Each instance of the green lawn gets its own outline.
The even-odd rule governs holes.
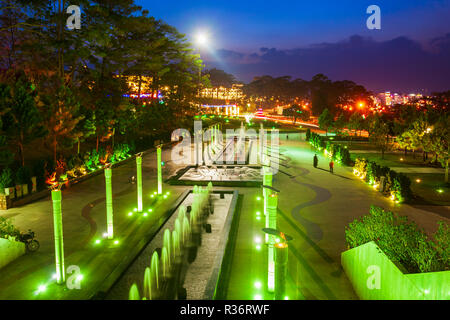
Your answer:
[[[430,173],[403,173],[411,179],[411,189],[417,198],[415,201],[420,202],[425,202],[437,205],[450,205],[450,184],[445,184],[444,179],[444,173],[442,170],[442,174]],[[405,157],[404,153],[390,154],[385,154],[383,160],[380,153],[355,153],[350,150],[352,159],[360,157],[373,161],[380,165],[392,168],[398,167],[407,168],[437,168],[434,166],[430,166],[427,162],[423,162],[422,154],[416,154],[415,159],[410,151]],[[352,146],[354,150],[373,150],[373,146],[365,143]],[[434,158],[429,156],[428,161],[432,161]],[[365,145],[363,149],[361,145]]]

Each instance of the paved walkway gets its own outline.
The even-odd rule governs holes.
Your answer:
[[[155,153],[144,156],[144,208],[154,207],[154,213],[147,218],[129,218],[127,213],[136,206],[135,186],[128,183],[128,179],[135,171],[135,163],[131,162],[113,170],[114,215],[116,236],[120,243],[118,247],[95,246],[92,242],[106,230],[104,192],[104,176],[100,175],[63,191],[63,217],[66,266],[79,265],[84,276],[81,290],[68,290],[54,284],[51,279],[54,269],[54,254],[52,208],[48,198],[22,207],[0,212],[0,216],[13,217],[20,230],[34,229],[42,247],[37,253],[24,255],[0,271],[0,299],[87,299],[113,277],[113,272],[117,266],[125,264],[133,257],[133,253],[143,240],[154,232],[160,216],[186,187],[163,186],[172,193],[166,202],[152,202],[149,195],[156,187]],[[428,232],[435,232],[438,220],[450,220],[432,212],[394,203],[354,177],[350,168],[335,166],[335,174],[330,174],[327,169],[328,161],[319,154],[319,169],[312,168],[313,152],[308,144],[293,138],[288,140],[280,136],[282,158],[286,158],[282,170],[289,174],[278,173],[274,179],[274,187],[280,189],[278,228],[295,238],[290,242],[288,295],[290,299],[358,299],[340,265],[340,253],[345,250],[345,226],[356,218],[368,213],[370,205],[374,204],[410,217]],[[257,251],[255,241],[263,240],[264,219],[256,220],[256,211],[262,212],[262,201],[256,198],[261,195],[261,188],[238,188],[243,200],[240,215],[235,253],[231,268],[231,279],[228,285],[228,299],[252,299],[259,293],[264,298],[271,298],[254,284],[261,281],[264,286],[267,264],[264,245]],[[44,283],[48,285],[47,291],[35,296],[36,288]],[[168,172],[178,167],[171,160],[166,160]],[[169,151],[165,151],[162,159],[170,159]]]
[[[150,193],[156,190],[156,152],[145,154],[143,161],[143,173],[144,209],[153,208],[153,212],[145,218],[136,214],[130,218],[127,214],[137,206],[136,186],[128,182],[129,176],[137,174],[134,160],[112,170],[114,214],[114,228],[115,238],[119,241],[118,245],[106,245],[104,240],[101,245],[95,245],[95,240],[101,238],[106,229],[105,186],[103,174],[97,176],[64,190],[62,203],[64,236],[65,266],[76,265],[80,267],[83,278],[80,290],[69,290],[64,286],[57,286],[52,278],[55,271],[54,262],[54,250],[52,204],[49,197],[40,201],[1,212],[1,216],[13,218],[16,226],[23,231],[31,228],[42,246],[37,252],[24,255],[1,270],[0,275],[0,300],[7,299],[88,299],[96,292],[104,290],[116,276],[114,273],[117,267],[123,267],[134,258],[135,251],[144,245],[145,239],[149,238],[161,222],[160,217],[185,189],[184,187],[163,186],[163,192],[170,191],[171,193],[167,200],[162,199],[157,201],[150,198]],[[169,161],[163,171],[169,172],[177,168]],[[47,290],[36,295],[36,289],[42,285],[47,285]],[[170,159],[169,150],[164,150],[163,159]]]
[[[288,161],[284,163],[291,167],[281,169],[294,177],[279,173],[275,176],[273,186],[281,191],[279,199],[278,229],[295,238],[289,244],[289,278],[288,295],[290,299],[358,299],[340,264],[341,253],[346,250],[345,237],[345,226],[356,218],[368,214],[371,205],[377,205],[409,217],[430,233],[436,231],[438,220],[450,220],[435,213],[414,208],[408,205],[396,204],[353,176],[351,168],[335,166],[335,174],[328,172],[328,160],[319,154],[319,166],[316,170],[312,165],[314,153],[309,144],[280,136],[281,143],[280,152]],[[262,236],[263,222],[255,219],[255,212],[261,209],[261,205],[254,200],[261,190],[239,190],[245,196],[240,220],[235,253],[233,260],[227,299],[252,299],[259,293],[265,298],[272,298],[266,292],[254,288],[254,282],[260,280],[265,287],[267,274],[267,254],[263,245],[261,251],[256,250],[254,238]]]

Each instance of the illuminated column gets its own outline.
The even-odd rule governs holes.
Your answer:
[[[137,177],[137,196],[138,208],[138,212],[142,212],[143,211],[142,196],[142,154],[138,154],[136,157]]]
[[[158,146],[157,149],[157,172],[158,190],[158,194],[161,195],[162,193],[162,166],[161,161],[162,163],[161,156],[161,146]]]
[[[275,300],[284,300],[286,296],[286,281],[287,275],[288,253],[288,245],[284,241],[279,243],[275,244]]]
[[[274,252],[275,238],[273,235],[269,235],[268,254],[268,292],[274,292],[275,280],[275,261]],[[277,229],[276,228],[277,203],[278,198],[277,193],[272,193],[268,198],[268,206],[269,228]]]
[[[113,233],[113,213],[112,192],[112,171],[110,167],[105,167],[104,171],[106,186],[106,199],[107,221],[107,234],[108,239],[113,239],[114,234]]]
[[[269,228],[269,224],[268,205],[269,197],[271,190],[267,189],[268,188],[263,188],[264,208],[264,214],[266,218],[265,228]],[[271,169],[267,167],[263,167],[264,172],[263,181],[263,185],[272,187],[272,177],[273,177]],[[266,234],[265,238],[265,242],[268,243],[268,234]]]
[[[263,149],[264,139],[264,128],[262,123],[261,122],[260,130],[259,139],[260,137],[259,146],[260,160],[260,164],[263,164],[263,155],[264,147]]]
[[[54,234],[55,246],[55,252],[56,274],[56,279],[58,284],[61,284],[65,282],[64,254],[63,234],[62,215],[61,203],[62,195],[61,190],[52,190],[51,195],[52,195],[53,209]]]
[[[240,113],[240,107],[237,107],[237,114],[239,117]]]

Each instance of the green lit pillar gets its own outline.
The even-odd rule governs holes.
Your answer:
[[[268,205],[269,197],[271,190],[263,187],[264,212],[265,218],[265,227],[269,229],[269,222]],[[264,172],[263,181],[263,185],[272,187],[272,177],[273,177],[271,169],[268,167],[263,167]],[[265,236],[265,241],[267,244],[269,238],[267,233]]]
[[[275,300],[284,300],[286,296],[286,280],[287,276],[288,254],[288,246],[286,242],[280,242],[275,245]]]
[[[143,211],[142,194],[142,155],[141,153],[136,156],[137,180],[137,198],[138,212],[142,212]]]
[[[51,194],[52,198],[53,206],[53,215],[54,229],[55,251],[56,275],[57,284],[61,284],[65,282],[64,254],[63,234],[62,215],[62,210],[61,205],[62,195],[61,190],[52,190]]]
[[[113,239],[114,234],[113,231],[113,213],[112,192],[112,171],[110,167],[110,165],[106,165],[104,171],[106,187],[106,200],[107,222],[107,235],[108,239]]]
[[[260,124],[259,141],[259,151],[260,163],[263,164],[263,146],[264,140],[263,142],[264,136],[264,128],[262,123]]]
[[[268,254],[268,292],[274,292],[275,282],[275,261],[274,252],[275,238],[273,235],[269,235]],[[277,208],[278,196],[276,193],[271,193],[268,198],[268,206],[269,228],[276,229]]]
[[[161,195],[162,193],[162,169],[161,150],[161,146],[158,146],[157,149],[157,174],[158,190],[158,194]]]

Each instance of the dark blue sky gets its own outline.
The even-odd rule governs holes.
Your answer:
[[[306,79],[319,72],[323,72],[334,80],[347,79],[361,82],[373,90],[437,90],[450,89],[450,78],[443,73],[450,70],[450,37],[445,37],[450,31],[450,0],[421,1],[413,0],[368,1],[364,0],[324,1],[281,0],[273,1],[235,0],[195,0],[170,1],[154,0],[135,0],[136,3],[149,10],[150,14],[174,26],[191,40],[198,31],[207,31],[211,38],[209,51],[203,48],[201,52],[208,65],[222,68],[244,81],[249,81],[255,76],[264,74],[279,75],[287,74]],[[367,6],[377,4],[381,9],[381,30],[370,30],[366,29]],[[419,68],[422,73],[430,68],[440,72],[423,76],[422,80],[410,78],[416,75],[410,68]],[[393,70],[381,72],[367,67],[367,63],[377,65],[377,69],[385,65]],[[395,73],[408,71],[408,76],[402,77]],[[359,71],[362,66],[367,74],[361,75]],[[387,76],[396,80],[383,81]],[[436,62],[445,64],[438,69]],[[411,57],[401,57],[410,53]],[[270,47],[271,51],[261,49]]]

